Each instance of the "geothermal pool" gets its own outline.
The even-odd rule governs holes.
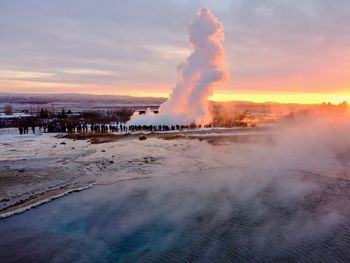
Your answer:
[[[132,180],[105,186],[100,186],[56,200],[27,212],[0,221],[0,262],[194,262],[350,262],[350,225],[349,182],[342,180],[297,172],[270,171],[268,176],[264,175],[267,171],[244,172],[244,176],[233,176],[234,171],[208,171],[196,176],[178,176]]]

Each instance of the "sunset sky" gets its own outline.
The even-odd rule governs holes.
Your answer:
[[[142,96],[167,96],[176,82],[176,68],[191,52],[188,42],[188,25],[199,7],[206,6],[225,24],[225,44],[230,80],[226,85],[217,87],[212,100],[240,100],[261,102],[268,101],[310,103],[350,101],[350,0],[306,0],[302,1],[290,0],[214,0],[210,1],[178,0],[32,0],[0,1],[0,92],[31,93],[65,93],[69,92]]]

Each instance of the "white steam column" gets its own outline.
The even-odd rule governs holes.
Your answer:
[[[188,124],[192,123],[201,124],[205,124],[210,123],[212,119],[208,107],[208,97],[212,95],[215,87],[226,81],[228,77],[228,73],[225,66],[225,51],[223,46],[224,34],[224,26],[211,12],[208,8],[202,8],[198,10],[196,17],[189,27],[189,31],[190,37],[189,41],[191,46],[194,50],[185,62],[181,63],[178,69],[178,76],[177,83],[172,92],[168,100],[161,105],[159,110],[159,114],[154,114],[149,111],[144,115],[134,114],[128,124],[131,125],[157,125],[162,124],[166,125],[179,124]]]

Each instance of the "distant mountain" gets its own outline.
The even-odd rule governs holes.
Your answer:
[[[148,104],[160,104],[166,100],[166,98],[148,97],[119,96],[117,95],[102,95],[84,94],[74,93],[52,94],[31,94],[9,93],[0,93],[0,103],[19,103],[44,104],[58,102],[75,102],[84,103],[82,102],[90,103],[94,103],[98,102],[103,103],[133,104],[136,103],[141,104],[143,103]]]
[[[9,93],[0,93],[0,113],[6,105],[11,104],[16,112],[23,111],[40,111],[40,108],[50,108],[54,110],[65,108],[77,111],[98,110],[104,110],[118,108],[138,108],[157,107],[164,102],[167,98],[147,97],[119,96],[117,95],[98,95],[74,93],[54,94],[31,94]],[[272,102],[260,103],[245,101],[229,101],[227,102],[210,102],[210,106],[217,110],[236,111],[245,112],[243,111],[256,112],[276,112],[280,113],[297,112],[297,111],[310,109],[315,107],[318,105],[311,105],[291,103],[289,104]]]

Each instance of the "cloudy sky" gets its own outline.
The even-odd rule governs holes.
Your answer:
[[[196,9],[202,6],[209,7],[224,24],[226,37],[225,46],[230,74],[230,81],[224,86],[218,87],[213,98],[217,100],[227,100],[231,99],[256,101],[311,102],[350,100],[350,0],[215,0],[209,1],[179,0],[0,0],[0,92],[47,93],[77,92],[103,94],[117,94],[143,96],[167,96],[176,82],[176,69],[178,64],[185,59],[191,51],[188,45],[188,25],[196,13]]]

